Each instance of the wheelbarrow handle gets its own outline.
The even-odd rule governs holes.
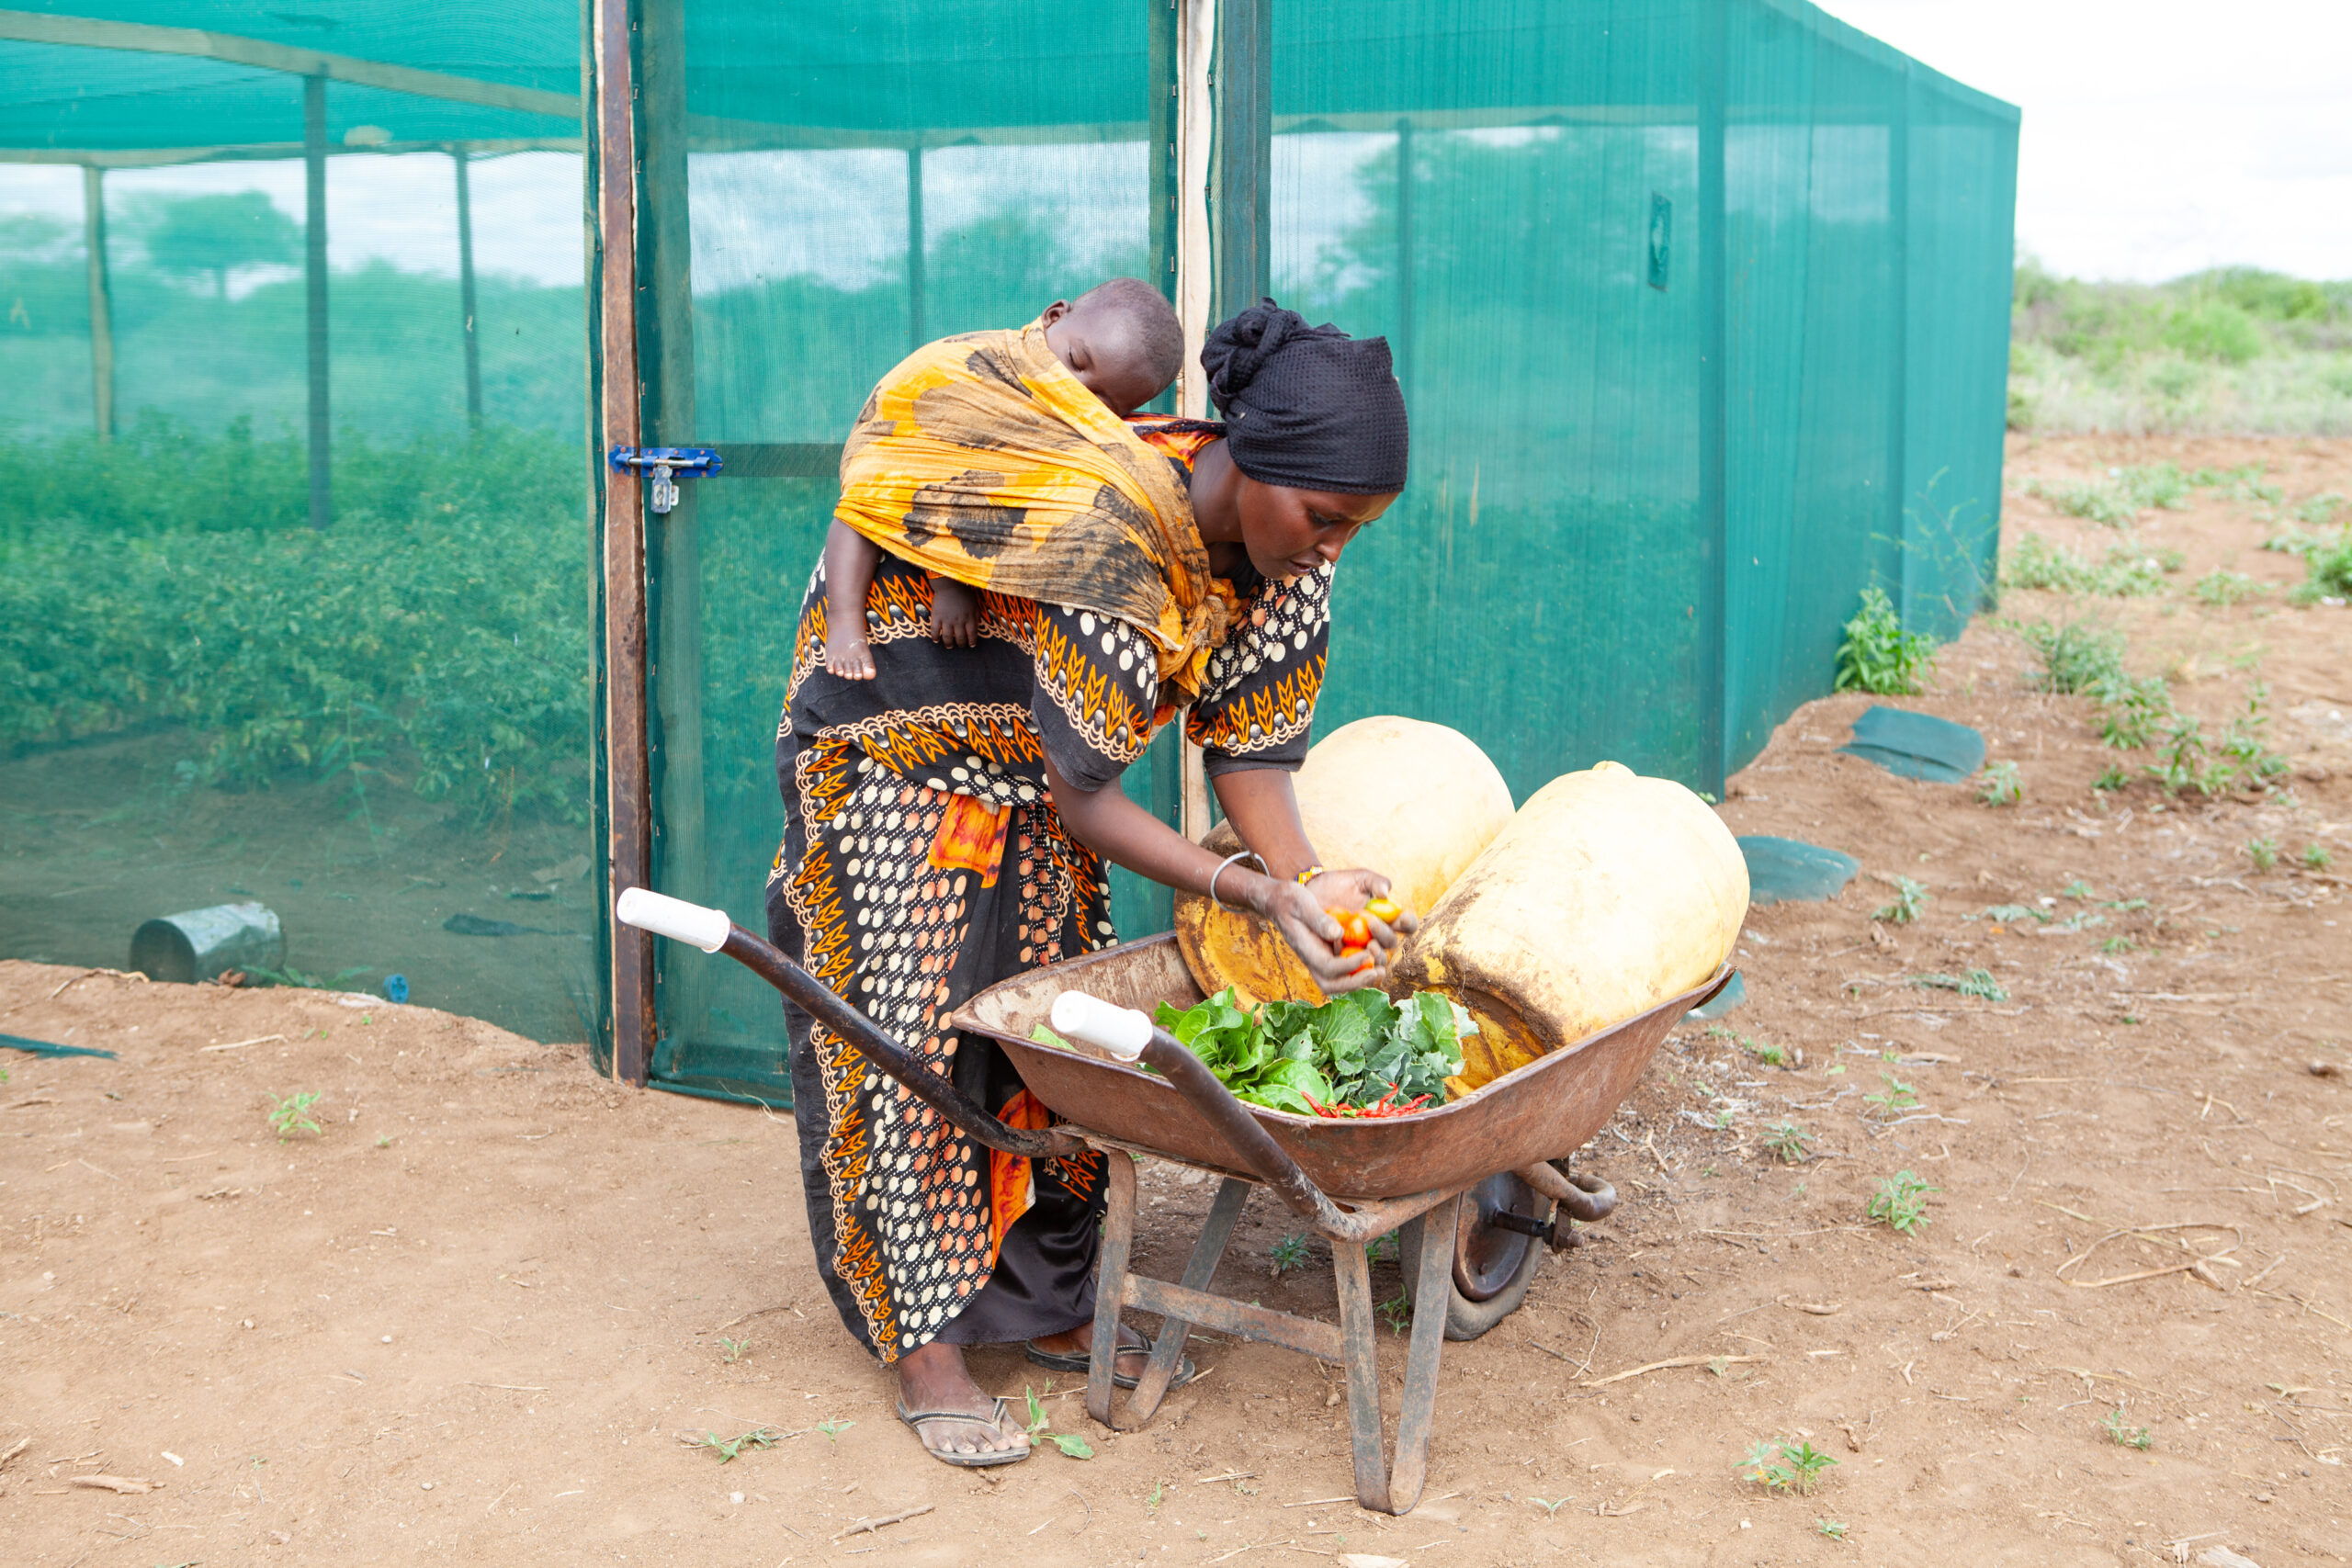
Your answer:
[[[1139,1058],[1170,1082],[1228,1143],[1242,1165],[1257,1175],[1296,1213],[1331,1233],[1345,1234],[1350,1220],[1306,1175],[1248,1110],[1189,1048],[1141,1013],[1074,990],[1055,998],[1050,1024],[1057,1032],[1093,1046],[1127,1063]]]
[[[1026,1158],[1057,1158],[1084,1153],[1088,1145],[1065,1132],[1016,1130],[983,1110],[961,1090],[775,947],[737,925],[723,912],[638,888],[628,888],[618,897],[615,914],[622,922],[735,958],[839,1036],[874,1066],[896,1080],[962,1132],[989,1148]]]

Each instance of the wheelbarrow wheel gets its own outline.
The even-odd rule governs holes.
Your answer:
[[[1464,1342],[1480,1337],[1521,1304],[1545,1250],[1535,1236],[1492,1224],[1493,1216],[1506,1211],[1539,1223],[1551,1219],[1553,1205],[1508,1171],[1487,1179],[1461,1195],[1444,1337]],[[1418,1218],[1398,1229],[1398,1250],[1405,1291],[1410,1298],[1420,1272],[1423,1222]]]

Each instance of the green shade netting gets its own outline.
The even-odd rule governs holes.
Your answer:
[[[1840,626],[1873,581],[1918,625],[1951,636],[1982,599],[1998,506],[2016,114],[1801,5],[1368,3],[1272,6],[1270,290],[1310,317],[1390,338],[1414,417],[1413,482],[1391,512],[1357,539],[1339,574],[1333,657],[1317,726],[1396,712],[1458,727],[1493,755],[1518,795],[1604,756],[1715,790],[1795,705],[1827,690]],[[662,393],[662,439],[804,452],[808,479],[724,479],[698,489],[693,523],[662,531],[673,580],[662,658],[695,666],[664,698],[664,887],[754,922],[778,825],[766,757],[788,637],[834,492],[823,467],[872,382],[917,340],[1025,320],[1046,301],[1121,271],[1167,281],[1165,149],[1146,141],[1157,77],[1149,6],[922,5],[877,17],[788,3],[683,7],[686,265],[657,282],[670,375],[690,333],[692,374]],[[707,1086],[773,1083],[775,998],[748,976],[669,965],[660,1071]],[[1165,928],[1165,896],[1122,879],[1114,909],[1125,936]],[[1129,792],[1173,816],[1174,759],[1158,755],[1128,775]]]
[[[303,136],[301,81],[279,71],[182,54],[0,40],[0,147],[105,152],[300,143]],[[43,4],[37,1],[10,9],[40,17],[203,31],[578,98],[580,17],[576,5],[522,0],[494,5],[373,5],[353,0],[305,0],[300,8],[213,3]],[[338,146],[355,127],[379,127],[397,141],[577,137],[579,120],[344,83],[329,97],[329,137]]]
[[[414,1002],[482,1017],[544,1040],[589,1037],[602,1016],[590,784],[594,653],[586,474],[580,125],[581,13],[576,4],[96,4],[17,7],[1,18],[0,86],[0,778],[14,896],[0,911],[0,954],[117,968],[144,919],[233,899],[263,902],[284,921],[287,971],[264,980],[374,992],[399,973]],[[323,533],[306,526],[310,342],[305,266],[304,81],[260,63],[21,37],[50,23],[90,40],[90,24],[207,30],[228,53],[268,44],[334,56],[336,72],[399,66],[433,73],[429,94],[334,78],[325,83],[327,351],[334,515]],[[96,439],[100,319],[112,352],[113,440]],[[104,288],[93,310],[91,218],[105,219]],[[435,144],[467,149],[470,200],[461,226],[457,161]],[[475,297],[464,298],[461,227],[470,229]]]
[[[1792,0],[1287,1],[1271,6],[1267,118],[1225,133],[1267,148],[1268,289],[1314,318],[1391,338],[1414,418],[1413,483],[1342,566],[1322,727],[1380,712],[1452,724],[1488,750],[1520,795],[1603,756],[1715,790],[1795,705],[1826,690],[1840,625],[1877,582],[1916,628],[1953,636],[1984,598],[1997,525],[2017,115]],[[249,64],[0,39],[0,152],[202,152],[189,166],[107,174],[120,439],[104,459],[57,457],[90,421],[92,368],[79,170],[0,164],[0,373],[28,392],[9,412],[18,599],[0,607],[14,746],[120,734],[121,772],[9,782],[124,809],[191,771],[205,832],[245,839],[159,893],[121,870],[58,925],[0,928],[0,950],[114,964],[119,928],[247,886],[283,908],[305,973],[399,969],[429,1000],[560,1033],[598,1010],[586,882],[548,874],[587,852],[588,617],[579,171],[571,110],[328,85],[329,235],[338,522],[331,550],[297,536],[305,378],[300,262],[265,234],[209,275],[164,221],[175,202],[253,194],[300,227],[301,84]],[[793,621],[833,498],[831,454],[874,381],[917,341],[1030,320],[1046,302],[1121,273],[1170,286],[1175,176],[1153,117],[1171,103],[1174,11],[1063,0],[934,0],[862,12],[803,0],[650,0],[639,8],[644,166],[639,329],[649,443],[727,446],[729,468],[650,530],[657,886],[762,924],[761,887],[781,828],[769,758]],[[415,7],[319,0],[286,10],[200,3],[79,6],[42,13],[218,32],[567,99],[580,91],[581,11],[571,1]],[[745,974],[663,954],[662,1075],[685,1085],[775,1089],[782,1035],[774,995]],[[482,438],[469,435],[454,183],[448,143],[514,153],[471,161]],[[103,615],[71,555],[38,553],[68,513],[111,549],[105,583],[147,585]],[[280,851],[221,804],[226,778],[278,790]],[[170,631],[195,626],[254,655],[171,676]],[[1129,793],[1173,818],[1177,759],[1165,744],[1127,777]],[[1128,935],[1165,925],[1165,894],[1121,874],[1114,911]],[[206,574],[185,538],[226,529],[260,570]],[[254,518],[202,502],[211,472],[248,475]],[[469,938],[444,929],[458,914],[534,931]],[[71,892],[95,873],[57,859],[48,891]],[[345,605],[330,636],[305,617],[321,602]]]

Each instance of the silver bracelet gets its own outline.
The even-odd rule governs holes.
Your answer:
[[[1262,857],[1246,849],[1224,859],[1209,877],[1207,891],[1214,906],[1221,911],[1228,908],[1218,897],[1216,891],[1217,879],[1224,870],[1243,860],[1254,861],[1261,874],[1268,874]]]

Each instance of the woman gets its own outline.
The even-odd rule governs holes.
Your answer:
[[[1268,300],[1216,329],[1201,356],[1226,423],[1115,419],[1051,355],[1040,327],[970,335],[919,349],[876,389],[845,450],[840,517],[886,550],[865,604],[876,678],[845,682],[825,671],[822,570],[805,596],[776,758],[787,823],[767,888],[775,942],[1008,1123],[1042,1127],[1048,1120],[992,1043],[945,1030],[954,1010],[989,984],[1112,943],[1103,858],[1167,886],[1250,908],[1273,921],[1328,993],[1380,980],[1396,935],[1375,921],[1375,965],[1352,974],[1326,905],[1358,908],[1388,886],[1374,870],[1321,868],[1301,826],[1290,777],[1304,757],[1325,660],[1332,569],[1351,537],[1392,503],[1406,480],[1407,417],[1385,344],[1306,324]],[[936,1459],[973,1467],[1024,1459],[1026,1433],[965,1371],[962,1346],[1026,1339],[1032,1360],[1081,1371],[1091,1345],[1102,1156],[1064,1159],[1040,1170],[974,1145],[797,1010],[786,1009],[811,1240],[842,1323],[899,1377],[899,1413]],[[1127,799],[1117,780],[1181,706],[1225,812],[1259,863],[1222,863]],[[945,649],[928,635],[932,571],[982,590],[978,646]],[[1137,1335],[1116,1371],[1131,1385],[1148,1345]]]

